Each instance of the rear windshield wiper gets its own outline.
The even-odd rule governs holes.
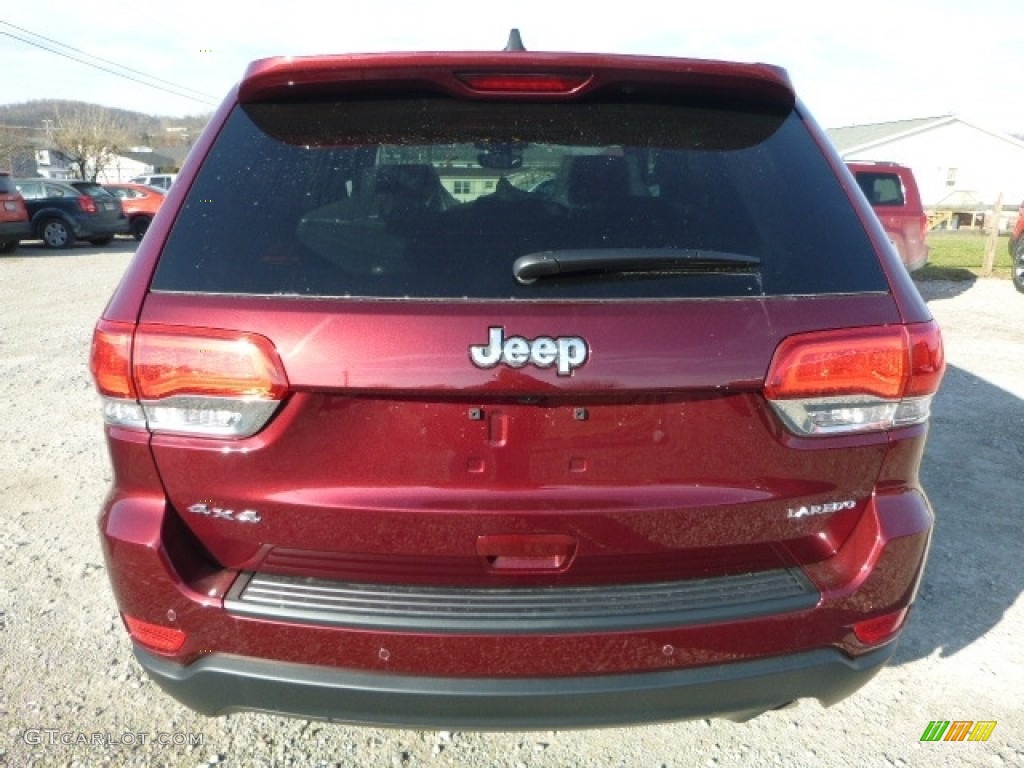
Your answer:
[[[530,284],[539,279],[577,275],[612,274],[647,276],[710,273],[756,273],[760,264],[759,257],[735,253],[696,249],[624,249],[573,249],[530,253],[517,258],[513,265],[514,278],[521,284]]]

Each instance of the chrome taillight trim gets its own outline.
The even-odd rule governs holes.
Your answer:
[[[802,437],[822,437],[877,432],[924,423],[929,419],[932,396],[925,396],[890,400],[869,396],[841,396],[769,401],[774,411],[792,433]]]
[[[111,426],[134,429],[148,430],[154,433],[228,439],[238,439],[251,436],[263,428],[280,405],[280,401],[273,400],[190,396],[177,396],[159,400],[138,402],[134,400],[102,397],[104,422]]]

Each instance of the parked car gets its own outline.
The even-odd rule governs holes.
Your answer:
[[[1018,216],[1010,237],[1011,273],[1014,284],[1018,291],[1024,292],[1024,203],[1019,210]]]
[[[831,705],[866,683],[892,656],[922,578],[934,517],[918,475],[932,400],[945,370],[939,329],[838,155],[797,98],[786,72],[771,66],[654,57],[509,51],[498,53],[382,54],[276,58],[253,63],[212,120],[180,173],[187,192],[168,199],[95,328],[91,359],[115,471],[99,522],[109,577],[138,661],[166,692],[203,714],[256,710],[343,721],[451,729],[564,728],[709,717],[746,718],[808,696]],[[450,156],[469,156],[499,177],[492,193],[461,204],[445,191],[439,174]],[[551,198],[529,193],[530,179],[555,177]],[[252,184],[253,167],[274,183]]]
[[[32,230],[28,214],[23,197],[19,192],[13,180],[8,173],[0,173],[0,254],[14,253],[21,239],[29,239],[32,234]]]
[[[1024,233],[1024,203],[1021,203],[1018,212],[1018,216],[1010,232],[1008,240],[1008,252],[1011,256],[1014,254],[1015,248]]]
[[[912,171],[909,167],[889,162],[848,162],[847,164],[882,224],[908,271],[915,271],[927,264],[928,250],[926,239],[928,228],[927,216],[924,211],[917,183]]]
[[[129,181],[132,183],[155,187],[168,191],[177,177],[177,174],[147,174],[134,177]]]
[[[104,184],[103,188],[120,199],[123,209],[129,220],[130,230],[136,240],[141,240],[164,200],[165,191],[159,188],[127,182],[114,184]]]
[[[112,195],[95,182],[79,181],[62,181],[47,179],[18,179],[14,182],[23,197],[31,220],[33,237],[41,239],[48,248],[71,248],[77,239],[86,240],[95,245],[105,245],[111,242],[115,235],[129,232],[129,224],[118,198]]]

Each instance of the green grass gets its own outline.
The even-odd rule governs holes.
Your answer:
[[[938,279],[969,280],[981,275],[985,249],[988,235],[977,231],[937,231],[928,233],[927,242],[930,247],[928,265],[913,273],[916,279]],[[993,276],[1003,278],[1009,277],[1011,264],[1008,249],[1008,235],[1002,235],[997,240]]]

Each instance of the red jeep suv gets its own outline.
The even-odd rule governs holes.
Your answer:
[[[924,570],[934,516],[917,477],[931,404],[944,369],[940,333],[867,203],[781,69],[761,64],[507,50],[502,52],[346,55],[262,60],[252,64],[204,131],[95,330],[90,367],[100,394],[115,477],[99,522],[114,595],[142,667],[172,696],[204,714],[254,710],[359,723],[468,729],[566,728],[718,716],[741,720],[807,696],[832,704],[866,683],[892,655]],[[253,167],[274,183],[251,184]]]

